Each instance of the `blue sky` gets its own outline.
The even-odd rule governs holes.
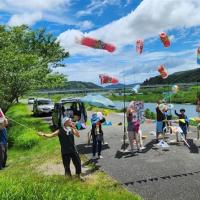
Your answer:
[[[11,26],[26,24],[35,29],[41,27],[54,34],[60,43],[70,54],[70,58],[65,59],[66,67],[56,69],[56,71],[67,75],[69,80],[90,81],[99,84],[98,74],[105,73],[116,76],[122,81],[124,76],[127,83],[141,82],[150,77],[158,75],[157,69],[159,65],[164,64],[168,72],[171,73],[184,70],[197,68],[196,59],[196,51],[198,46],[200,46],[200,19],[199,15],[200,7],[200,0],[106,0],[28,0],[0,0],[0,18],[1,24],[7,24]],[[83,36],[88,36],[102,40],[116,45],[117,49],[114,53],[109,53],[105,51],[93,49],[82,46],[76,42],[76,38],[80,39]],[[171,44],[170,48],[164,48],[160,40],[159,35],[162,31],[166,32],[171,40]],[[137,55],[135,48],[135,43],[137,39],[144,39],[144,49],[142,55]]]

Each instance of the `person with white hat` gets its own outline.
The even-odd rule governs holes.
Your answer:
[[[72,122],[70,118],[66,117],[64,119],[63,117],[61,128],[52,133],[48,134],[46,134],[42,132],[38,132],[39,135],[48,138],[50,138],[58,136],[59,138],[60,143],[61,147],[61,153],[64,167],[65,171],[65,175],[70,177],[72,176],[70,168],[70,161],[72,160],[76,170],[76,176],[81,179],[82,179],[80,175],[81,175],[81,160],[79,156],[79,154],[76,148],[74,140],[74,134],[76,137],[80,137],[80,135],[76,128],[74,123]]]

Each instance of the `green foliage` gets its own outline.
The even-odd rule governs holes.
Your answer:
[[[68,181],[65,177],[57,176],[46,177],[39,175],[33,175],[31,172],[30,176],[24,176],[20,177],[16,176],[11,178],[10,176],[8,177],[5,176],[0,178],[0,196],[1,200],[35,200],[92,200],[110,200],[108,199],[117,200],[140,200],[141,198],[126,191],[121,188],[115,183],[113,185],[113,181],[106,179],[104,175],[99,174],[99,182],[103,182],[100,185],[100,183],[92,185],[82,184],[78,181]]]
[[[34,131],[29,131],[28,135],[27,133],[26,133],[19,135],[15,140],[15,146],[19,148],[30,149],[34,146],[38,144],[40,140],[39,138]]]
[[[43,30],[37,30],[33,31],[26,26],[12,27],[0,26],[0,67],[1,71],[0,76],[0,106],[6,110],[11,103],[18,100],[19,97],[25,94],[28,90],[38,88],[42,88],[50,87],[63,84],[65,80],[63,75],[53,74],[51,69],[52,67],[63,66],[59,63],[65,58],[68,57],[68,52],[67,54],[52,35],[47,33]]]
[[[145,111],[145,117],[148,119],[156,119],[156,114],[155,113],[150,111],[151,110],[147,108]]]
[[[74,81],[68,81],[70,82],[66,82],[65,85],[65,89],[79,89],[77,90],[86,89],[101,89],[101,87],[91,82]]]
[[[200,69],[192,69],[194,70],[189,70],[185,71],[177,72],[173,74],[169,75],[167,79],[162,79],[161,76],[151,77],[153,78],[148,79],[143,83],[144,85],[161,84],[168,84],[183,83],[198,82],[196,81],[200,82]]]
[[[142,89],[141,92],[143,93],[139,94],[136,94],[126,95],[125,99],[127,100],[125,101],[138,101],[140,100],[146,102],[156,102],[161,99],[165,99],[164,98],[169,102],[174,103],[189,103],[194,104],[196,103],[197,95],[197,88],[195,87],[184,89],[185,90],[181,89],[178,92],[178,93],[170,95],[164,95],[163,92],[167,92],[170,91],[171,88],[167,87],[159,87],[161,88],[147,89]],[[112,100],[119,100],[123,101],[124,96],[119,96],[113,95],[108,97]],[[199,90],[200,92],[200,89]]]
[[[31,112],[30,112],[26,106],[27,105],[20,104],[16,104],[10,108],[6,114],[9,120],[10,126],[9,124],[8,133],[9,131],[8,137],[9,147],[14,146],[18,148],[27,149],[29,149],[38,144],[40,140],[39,136],[37,136],[36,131],[49,131],[48,125],[44,122],[39,119],[31,117]]]

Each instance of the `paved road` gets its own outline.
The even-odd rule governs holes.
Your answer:
[[[104,158],[97,161],[97,165],[103,170],[118,181],[130,191],[140,194],[144,199],[153,200],[196,200],[200,199],[200,156],[199,154],[200,142],[192,139],[188,140],[192,147],[190,151],[184,144],[178,145],[171,145],[168,151],[164,151],[156,147],[151,139],[155,139],[149,134],[154,128],[155,124],[143,124],[143,134],[149,137],[145,140],[146,148],[145,152],[133,154],[127,153],[121,153],[119,150],[121,149],[123,132],[123,126],[119,126],[116,124],[123,121],[123,116],[116,114],[111,114],[107,119],[108,121],[112,119],[113,126],[107,127],[104,128],[105,136],[105,140],[109,144],[105,145],[102,154]],[[79,151],[86,154],[90,159],[91,155],[91,147],[87,147],[87,133],[89,129],[81,131],[81,138],[76,141],[77,142]],[[189,136],[191,138],[196,137],[196,131],[195,128]]]

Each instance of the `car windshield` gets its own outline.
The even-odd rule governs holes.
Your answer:
[[[38,103],[38,105],[49,105],[53,103],[49,100],[39,100]]]
[[[34,98],[29,98],[29,100],[34,100]]]

